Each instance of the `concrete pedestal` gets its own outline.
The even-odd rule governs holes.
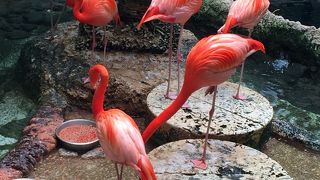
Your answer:
[[[236,92],[237,84],[228,82],[226,82],[218,86],[218,92],[216,100],[216,109],[211,126],[209,137],[223,140],[227,140],[244,144],[245,143],[255,146],[259,141],[263,130],[271,120],[273,115],[273,110],[268,100],[258,93],[248,88],[241,86],[241,93],[248,99],[244,100],[237,100],[232,97]],[[166,142],[192,138],[203,138],[207,128],[208,122],[208,113],[211,108],[212,99],[212,95],[204,96],[206,88],[204,88],[194,93],[188,100],[188,104],[192,107],[189,109],[181,109],[163,126],[161,128],[156,135],[160,140],[165,138]],[[147,98],[147,103],[150,111],[154,117],[161,113],[172,101],[163,97],[168,83],[162,83],[151,91]],[[172,82],[173,88],[175,89],[176,82]]]
[[[193,179],[209,180],[216,179],[292,179],[287,173],[279,164],[262,153],[254,149],[246,146],[227,141],[213,140],[208,140],[207,157],[208,168],[205,170],[194,168],[191,160],[201,158],[203,149],[204,140],[200,139],[189,139],[187,140],[181,140],[165,144],[151,151],[148,155],[153,165],[158,180]]]

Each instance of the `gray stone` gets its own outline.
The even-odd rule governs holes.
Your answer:
[[[106,157],[102,148],[101,147],[97,147],[99,148],[96,148],[85,153],[86,154],[81,155],[81,158],[87,159],[96,158],[106,158]]]
[[[62,148],[61,148],[57,151],[59,151],[59,155],[65,157],[77,157],[78,155],[78,153],[73,151],[70,151],[66,149]]]
[[[226,141],[214,140],[208,140],[207,159],[208,168],[205,170],[201,170],[193,167],[192,160],[201,158],[203,149],[203,140],[197,139],[188,139],[169,143],[161,146],[151,151],[148,155],[153,165],[156,175],[159,180],[176,179],[199,179],[203,180],[222,179],[292,179],[282,167],[275,161],[271,159],[266,155],[256,150],[246,146]]]
[[[232,97],[236,93],[237,84],[226,82],[218,86],[218,92],[216,100],[216,112],[215,112],[209,133],[209,137],[232,141],[242,143],[250,143],[250,145],[257,146],[259,142],[263,130],[271,120],[273,115],[273,109],[269,102],[261,95],[256,92],[245,87],[241,87],[241,93],[248,98],[245,101],[237,100]],[[211,108],[212,96],[204,96],[206,88],[204,88],[192,94],[187,103],[191,106],[190,110],[186,110],[180,109],[164,126],[160,128],[158,135],[167,141],[173,141],[183,139],[204,137],[208,123],[208,113]],[[166,89],[167,83],[162,83],[150,92],[147,99],[147,103],[150,111],[156,116],[160,114],[172,101],[164,98],[163,94]],[[176,85],[176,81],[171,84]]]

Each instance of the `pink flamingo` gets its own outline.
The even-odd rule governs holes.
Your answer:
[[[179,93],[180,89],[180,68],[181,56],[180,52],[181,44],[181,37],[184,29],[184,25],[189,19],[192,15],[199,11],[202,4],[202,0],[152,0],[151,4],[138,25],[139,30],[143,23],[156,19],[166,22],[171,24],[170,29],[169,52],[169,70],[167,90],[166,89],[165,97],[171,99],[175,99],[176,97],[175,93],[170,93],[171,70],[172,54],[172,45],[173,27],[173,23],[177,23],[180,24],[180,33],[179,37],[177,53],[178,73],[178,88],[177,92]]]
[[[234,34],[219,34],[210,36],[201,40],[193,47],[188,56],[186,62],[184,82],[181,90],[179,94],[172,104],[161,113],[153,120],[151,122],[143,133],[142,137],[145,143],[160,126],[174,115],[187,100],[192,93],[203,87],[210,86],[207,91],[206,94],[214,92],[212,106],[211,110],[209,112],[209,121],[205,137],[205,141],[203,155],[201,159],[192,161],[197,168],[206,169],[207,165],[205,161],[207,140],[211,121],[214,111],[215,99],[217,91],[216,88],[219,84],[227,80],[235,71],[236,67],[243,63],[248,56],[259,50],[265,52],[264,46],[261,42],[248,38],[243,38]]]
[[[96,45],[95,36],[95,26],[103,26],[105,27],[108,23],[114,19],[118,25],[119,22],[120,24],[120,18],[118,12],[117,3],[113,0],[67,0],[66,3],[69,6],[73,7],[73,13],[76,19],[82,23],[92,25],[93,27],[93,32],[92,52],[94,52],[94,49]],[[104,58],[105,60],[106,52],[106,47],[107,43],[106,38],[106,27],[104,30]]]
[[[269,0],[237,0],[235,1],[234,1],[230,8],[227,19],[225,23],[218,31],[218,33],[227,33],[231,30],[230,29],[237,26],[241,27],[246,28],[248,29],[249,33],[248,37],[251,37],[251,34],[254,28],[261,19],[266,13],[270,3]],[[239,82],[236,95],[234,97],[235,99],[244,100],[245,98],[246,97],[240,96],[240,85],[242,81],[244,67],[244,63],[243,62],[241,69],[240,79]]]
[[[141,179],[144,180],[154,180],[156,177],[151,163],[146,153],[144,143],[138,127],[133,119],[121,110],[117,109],[111,109],[105,112],[103,108],[104,95],[108,86],[109,76],[107,69],[103,66],[98,64],[90,68],[89,73],[89,80],[92,87],[97,88],[94,93],[92,104],[92,110],[97,126],[97,134],[101,145],[107,157],[112,160],[115,164],[118,179],[121,179],[123,165],[129,165],[138,171]],[[118,163],[122,164],[120,174],[118,171]],[[100,83],[97,87],[97,83],[100,78]]]

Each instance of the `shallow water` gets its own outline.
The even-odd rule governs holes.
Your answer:
[[[320,153],[313,152],[309,150],[294,147],[284,142],[282,142],[275,138],[271,138],[265,145],[261,152],[266,154],[271,158],[279,163],[288,173],[293,179],[297,179],[302,180],[302,179],[315,180],[319,179],[320,175],[320,162],[319,164],[320,157]]]
[[[8,91],[0,93],[0,160],[4,154],[14,147],[16,142],[19,140],[22,130],[25,126],[29,119],[35,107],[34,102],[29,98],[25,96],[23,91],[20,86],[17,82],[13,82],[9,83],[4,83],[0,86],[2,90],[7,89]]]
[[[26,124],[35,107],[34,102],[24,94],[24,91],[20,85],[21,84],[14,79],[13,69],[19,57],[20,51],[22,44],[27,40],[15,40],[11,41],[3,39],[2,38],[2,42],[6,44],[6,46],[1,46],[0,51],[0,89],[0,159],[11,149],[12,149],[19,138],[22,130]]]
[[[268,57],[257,54],[247,60],[245,66],[244,85],[257,91],[267,98],[274,108],[274,114],[276,118],[287,121],[306,130],[316,136],[320,141],[320,81],[305,77],[305,72],[308,67],[298,64],[290,63],[289,60],[283,58],[275,59],[268,59]],[[240,73],[238,72],[232,77],[232,81],[237,82]]]

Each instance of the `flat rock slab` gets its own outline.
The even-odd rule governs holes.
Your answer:
[[[250,147],[227,141],[213,140],[208,140],[207,157],[208,168],[204,170],[193,168],[193,163],[189,160],[199,159],[202,155],[204,140],[198,139],[189,139],[187,140],[181,140],[165,144],[155,149],[148,154],[154,168],[156,174],[159,180],[164,179],[202,179],[200,180],[213,179],[292,179],[282,167],[275,161],[271,159],[266,155]]]
[[[273,110],[268,100],[258,93],[248,88],[241,86],[241,93],[248,99],[244,100],[237,100],[232,97],[236,92],[237,84],[226,82],[218,86],[218,92],[216,100],[216,109],[211,126],[209,137],[241,143],[247,143],[251,145],[255,145],[259,142],[263,129],[271,122],[273,115]],[[191,138],[203,138],[207,128],[208,120],[208,113],[211,108],[212,99],[212,95],[204,96],[206,88],[203,88],[196,92],[187,100],[191,108],[189,109],[181,109],[162,127],[157,135],[162,139],[173,141]],[[163,97],[166,89],[167,83],[162,83],[151,91],[147,98],[147,102],[149,109],[154,116],[159,115],[164,109],[168,107],[171,101]],[[174,81],[172,85],[177,84]]]

